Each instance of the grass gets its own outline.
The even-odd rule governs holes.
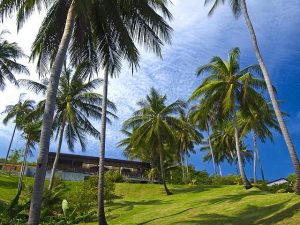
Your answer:
[[[170,186],[174,194],[170,196],[166,196],[161,185],[149,184],[127,184],[125,183],[116,185],[116,194],[120,197],[106,207],[106,213],[109,224],[114,225],[118,224],[122,225],[143,224],[152,225],[156,224],[163,225],[186,225],[198,224],[209,225],[222,225],[233,224],[237,225],[258,224],[278,224],[295,225],[300,224],[300,197],[292,193],[272,194],[261,191],[255,188],[247,191],[241,186],[209,186],[195,187],[179,185],[177,186]],[[16,186],[16,177],[0,176],[0,199],[7,201],[14,197]],[[71,182],[67,182],[70,192],[75,185]],[[32,178],[26,178],[26,182],[32,183]],[[95,225],[98,223],[89,223],[89,225]]]

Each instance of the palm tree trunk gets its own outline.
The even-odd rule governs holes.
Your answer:
[[[234,112],[234,123],[235,141],[236,149],[238,161],[240,175],[241,175],[244,185],[244,186],[246,189],[250,189],[252,186],[248,180],[245,173],[244,168],[242,156],[240,150],[239,136],[238,131],[236,115],[236,112]]]
[[[260,168],[262,180],[265,181],[264,173],[262,164],[261,159],[259,154],[259,150],[257,147],[257,152],[256,153]]]
[[[55,107],[56,98],[60,75],[66,57],[67,51],[71,38],[73,31],[75,15],[73,2],[72,2],[68,11],[67,17],[62,38],[59,47],[53,64],[51,70],[51,74],[47,90],[47,94],[44,112],[43,117],[43,121],[41,134],[39,148],[39,152],[37,160],[37,164],[33,190],[29,214],[28,225],[38,225],[40,221],[41,204],[42,202],[46,171],[47,167],[50,139],[52,131],[52,124]]]
[[[59,139],[58,144],[56,155],[53,165],[50,178],[48,190],[52,190],[53,185],[54,181],[55,174],[59,159],[61,148],[63,137],[65,126],[65,121],[63,121],[62,127],[61,127]]]
[[[223,176],[222,173],[222,169],[220,164],[218,164],[219,169],[219,173],[221,177]]]
[[[187,178],[189,178],[189,174],[188,161],[188,156],[189,155],[185,154],[185,158],[186,168],[186,172]]]
[[[106,68],[105,71],[104,75],[103,92],[102,111],[101,126],[100,143],[101,142],[100,148],[99,167],[98,192],[98,221],[99,225],[107,225],[106,216],[105,218],[104,201],[104,174],[105,170],[104,166],[105,154],[105,147],[106,127],[106,116],[107,102],[108,82],[108,68]]]
[[[283,116],[278,104],[272,85],[268,71],[264,62],[258,46],[258,44],[255,32],[250,18],[248,14],[246,2],[246,0],[241,0],[242,6],[242,11],[251,36],[253,45],[258,62],[262,70],[263,75],[265,80],[270,97],[278,122],[289,152],[295,172],[297,178],[295,184],[295,192],[300,195],[300,166],[298,157],[291,138],[288,131],[287,127],[284,121]]]
[[[8,160],[9,155],[11,148],[11,147],[14,137],[17,125],[15,125],[12,136],[10,142],[7,152],[5,160],[3,167],[4,168]]]
[[[213,166],[214,172],[215,177],[217,174],[217,172],[216,167],[214,154],[211,142],[210,135],[210,131],[208,123],[206,121],[207,132],[208,136],[208,140],[211,153]]]
[[[22,191],[23,183],[23,179],[27,163],[27,159],[28,149],[29,148],[27,143],[25,149],[24,153],[23,160],[21,167],[19,178],[18,185],[18,192],[16,193],[20,193]]]
[[[257,140],[256,136],[254,132],[252,132],[253,140],[253,148],[254,146],[253,153],[253,175],[254,183],[258,182],[257,181],[257,175],[256,177],[257,171],[256,173],[257,165]]]
[[[160,151],[160,162],[161,172],[161,176],[164,187],[165,190],[167,195],[172,195],[172,193],[168,188],[166,184],[165,175],[164,165],[162,164],[164,164],[163,159],[163,155],[161,149]]]
[[[182,178],[184,182],[185,177],[184,164],[183,156],[184,155],[180,154],[181,164],[182,174]]]

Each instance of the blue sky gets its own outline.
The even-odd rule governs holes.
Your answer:
[[[122,123],[137,108],[136,101],[144,97],[151,87],[155,87],[163,94],[167,94],[169,101],[179,99],[186,100],[202,80],[194,75],[197,67],[208,62],[215,55],[226,57],[229,50],[236,46],[240,47],[242,67],[257,62],[252,47],[250,37],[243,18],[235,20],[232,16],[228,6],[220,7],[213,17],[207,17],[208,8],[204,8],[202,0],[173,0],[173,5],[169,7],[175,17],[171,24],[174,29],[172,45],[164,47],[163,54],[163,60],[141,49],[142,58],[139,70],[132,75],[131,70],[125,66],[118,78],[110,80],[109,97],[117,106],[119,119],[109,126],[107,132],[107,144],[106,157],[122,158],[122,149],[116,148],[116,143],[123,138],[119,131]],[[282,0],[264,1],[252,0],[248,2],[249,12],[256,30],[260,46],[271,76],[272,80],[278,91],[278,98],[285,101],[281,108],[290,114],[287,123],[296,148],[300,155],[300,68],[299,64],[300,58],[300,2],[296,0],[290,0],[288,4]],[[259,143],[266,176],[269,180],[286,176],[293,171],[287,149],[281,135],[275,133],[275,143]],[[37,31],[43,15],[35,14],[17,35],[13,18],[5,22],[3,27],[11,31],[10,39],[18,42],[28,55],[30,51],[30,46]],[[17,91],[10,84],[5,91],[0,93],[0,111],[4,110],[5,105],[15,103],[18,98],[18,94],[26,91],[21,89]],[[5,126],[0,123],[0,157],[4,156],[12,130],[12,124]],[[190,161],[197,169],[212,172],[212,164],[202,162],[202,156],[196,148],[197,154],[192,156]],[[90,138],[86,153],[81,153],[79,147],[74,153],[98,156],[99,144],[97,140]],[[22,148],[23,140],[17,135],[12,148]],[[225,174],[235,172],[235,168],[223,164],[223,170]],[[35,72],[34,64],[30,64],[31,78],[37,81],[38,77]],[[247,164],[246,168],[248,176],[252,177],[252,166]],[[50,151],[55,151],[55,141],[50,146]],[[28,93],[27,98],[39,98]],[[251,138],[245,142],[251,147]],[[68,152],[65,145],[62,152]],[[100,127],[99,121],[96,127]],[[4,118],[0,114],[0,119]]]

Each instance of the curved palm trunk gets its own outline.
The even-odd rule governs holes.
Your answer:
[[[54,181],[55,174],[59,159],[60,155],[61,148],[63,137],[65,125],[65,121],[64,121],[61,128],[60,133],[58,144],[55,160],[53,165],[50,178],[49,185],[48,189],[51,190],[52,190]]]
[[[245,188],[248,189],[252,188],[252,186],[248,180],[245,173],[244,168],[243,161],[240,149],[239,138],[238,129],[236,119],[236,112],[234,112],[234,124],[235,142],[237,155],[239,168],[239,171],[242,178],[243,182]]]
[[[251,20],[248,14],[246,2],[246,0],[241,0],[242,6],[242,11],[251,36],[253,45],[258,62],[262,70],[263,75],[265,80],[270,97],[277,119],[289,152],[295,172],[297,179],[296,178],[295,189],[296,194],[300,194],[300,169],[299,160],[295,149],[287,128],[283,118],[283,116],[278,104],[273,88],[271,82],[270,77],[263,59],[259,49],[257,40],[253,25],[252,24]]]
[[[264,173],[262,164],[259,153],[259,149],[257,147],[257,152],[256,153],[260,168],[262,180],[265,181]]]
[[[217,173],[216,167],[214,154],[211,142],[210,135],[210,131],[208,123],[206,121],[207,132],[208,136],[208,140],[211,154],[212,156],[212,160],[214,172],[214,174],[216,177]]]
[[[15,125],[12,136],[10,142],[7,152],[5,159],[5,161],[3,166],[4,168],[8,160],[9,155],[11,148],[11,147],[14,137],[17,125]]]
[[[18,192],[16,193],[20,193],[22,191],[23,185],[23,179],[25,171],[27,164],[27,158],[28,150],[29,148],[27,143],[25,149],[24,153],[23,160],[21,167],[19,178],[18,185]]]
[[[66,22],[63,35],[51,70],[51,74],[47,90],[47,94],[44,112],[43,117],[43,121],[41,134],[39,146],[39,152],[37,160],[37,164],[33,190],[29,214],[28,225],[38,225],[40,222],[40,218],[41,206],[43,195],[43,191],[45,180],[46,170],[47,166],[49,149],[51,133],[52,133],[52,124],[55,107],[56,98],[59,81],[60,76],[63,64],[65,60],[67,51],[73,31],[75,15],[73,2],[72,2],[68,11]]]
[[[105,147],[106,127],[106,118],[107,102],[108,82],[108,68],[106,68],[105,71],[104,75],[103,92],[102,111],[101,126],[100,141],[101,143],[100,147],[99,168],[98,190],[98,221],[99,225],[107,225],[105,214],[104,205],[104,174],[105,170],[104,169],[105,151]]]
[[[164,187],[165,190],[167,195],[172,195],[172,193],[168,188],[166,184],[165,175],[165,171],[163,163],[163,155],[161,150],[160,152],[160,162],[161,172],[161,176]]]

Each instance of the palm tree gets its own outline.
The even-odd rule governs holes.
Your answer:
[[[184,160],[185,161],[186,165],[186,172],[187,178],[189,177],[188,164],[188,158],[191,151],[191,153],[195,153],[194,149],[196,144],[200,144],[203,137],[202,135],[195,127],[191,122],[190,117],[187,115],[182,111],[180,114],[180,120],[181,124],[180,128],[177,132],[176,136],[177,142],[177,144],[179,148],[179,152],[181,160],[181,164]],[[185,160],[184,159],[183,161],[183,156],[185,156]]]
[[[22,122],[23,117],[33,110],[35,102],[32,100],[22,100],[22,93],[19,98],[19,99],[18,103],[14,105],[10,105],[6,106],[6,109],[1,113],[6,115],[3,120],[3,123],[6,125],[10,120],[14,119],[14,122],[15,124],[11,139],[9,145],[6,155],[4,165],[6,164],[11,148],[15,134],[16,130],[21,128]]]
[[[40,73],[47,72],[48,65],[51,64],[50,81],[47,90],[47,96],[45,106],[37,167],[29,216],[28,224],[39,224],[40,211],[44,185],[51,132],[51,126],[54,114],[56,98],[60,74],[69,49],[70,60],[75,66],[85,61],[90,66],[90,74],[99,67],[105,68],[102,114],[106,119],[107,82],[109,74],[113,75],[121,69],[121,60],[125,58],[134,69],[138,66],[139,54],[134,42],[140,43],[159,55],[164,42],[169,43],[171,29],[164,18],[171,19],[171,15],[166,6],[169,0],[157,1],[141,1],[119,0],[115,1],[103,0],[92,0],[82,1],[78,0],[38,1],[25,1],[14,0],[10,1],[2,1],[0,5],[0,18],[17,12],[18,29],[35,9],[41,9],[41,3],[49,9],[34,43],[31,59],[38,58],[38,66]],[[104,118],[101,124],[101,142],[99,166],[99,224],[107,224],[104,211],[104,159],[106,122]]]
[[[215,159],[214,152],[212,145],[211,138],[210,140],[212,126],[214,121],[215,121],[214,110],[209,109],[209,110],[206,108],[205,99],[201,99],[200,103],[195,105],[190,109],[189,113],[189,117],[190,117],[192,122],[197,125],[200,129],[207,132],[207,138],[209,146],[211,157],[212,155],[211,159],[213,166],[214,175],[217,175],[217,171]]]
[[[150,94],[146,96],[146,99],[138,102],[140,109],[135,112],[132,117],[124,122],[124,129],[132,128],[134,131],[131,138],[134,146],[141,146],[141,144],[144,144],[146,149],[147,148],[154,152],[153,155],[159,156],[160,170],[163,185],[167,194],[168,195],[172,194],[167,187],[165,177],[165,169],[164,165],[166,158],[168,154],[167,150],[169,146],[173,146],[176,142],[176,134],[180,129],[181,121],[175,116],[186,106],[184,102],[178,100],[168,105],[165,103],[167,99],[165,95],[161,95],[153,88],[151,88]]]
[[[56,109],[54,117],[53,127],[56,132],[56,138],[58,138],[58,142],[55,160],[53,166],[48,189],[51,190],[53,186],[54,178],[59,159],[63,138],[65,137],[69,150],[74,151],[74,142],[79,141],[83,152],[86,148],[86,142],[85,137],[87,134],[98,138],[100,137],[98,130],[94,127],[89,119],[89,117],[96,120],[101,120],[101,107],[98,107],[102,101],[102,95],[92,92],[102,83],[102,79],[95,79],[87,81],[85,77],[82,73],[84,71],[82,66],[80,66],[73,72],[72,70],[65,67],[59,83],[57,100],[56,103]],[[38,94],[42,93],[46,94],[47,85],[44,83],[39,83],[29,80],[18,80],[19,84],[28,88]],[[44,110],[45,102],[44,100],[39,103],[39,109],[41,113]],[[114,103],[108,102],[108,107],[114,111],[116,110]],[[117,117],[113,113],[108,112],[109,116]]]
[[[40,121],[33,121],[27,117],[23,120],[22,131],[23,129],[22,136],[26,141],[25,148],[23,154],[23,160],[20,173],[18,185],[18,193],[20,193],[22,189],[23,185],[23,179],[25,172],[25,171],[27,164],[27,156],[29,155],[33,156],[32,151],[35,147],[36,143],[38,143],[40,135],[42,122]]]
[[[232,124],[234,131],[236,151],[238,159],[240,173],[244,183],[245,188],[247,189],[252,187],[246,176],[244,169],[240,147],[240,141],[239,128],[237,122],[237,114],[238,108],[241,110],[248,110],[249,106],[256,107],[260,107],[265,101],[262,95],[256,91],[265,89],[265,82],[259,78],[255,78],[254,75],[260,75],[261,71],[259,65],[251,65],[243,69],[240,69],[239,60],[239,48],[235,48],[230,52],[228,61],[223,60],[217,56],[213,57],[210,63],[202,66],[198,68],[198,76],[204,73],[208,73],[208,77],[204,79],[203,83],[194,91],[190,99],[193,100],[203,97],[206,99],[206,104],[208,108],[218,108],[218,117],[223,119],[223,118],[228,117]]]
[[[269,104],[265,103],[262,107],[256,108],[250,107],[248,111],[241,111],[238,116],[238,123],[241,128],[242,136],[244,136],[248,133],[252,133],[253,143],[253,151],[254,161],[253,166],[254,180],[255,184],[257,180],[256,175],[256,163],[258,158],[260,166],[262,178],[264,181],[264,175],[260,158],[259,154],[259,150],[257,144],[257,136],[263,143],[268,139],[273,140],[273,135],[270,129],[274,129],[280,132],[280,128],[278,124],[274,110],[270,106]]]
[[[248,13],[247,7],[246,0],[229,0],[230,5],[232,9],[233,14],[237,19],[242,13],[244,17],[251,36],[253,47],[264,78],[274,111],[276,116],[283,136],[288,149],[295,172],[297,178],[295,184],[295,192],[300,195],[300,166],[298,157],[293,143],[286,125],[276,97],[276,93],[272,85],[271,79],[265,63],[260,51],[255,31],[252,22]],[[210,11],[209,10],[209,15],[212,15],[220,2],[225,3],[225,0],[205,0],[205,5],[213,1],[214,1],[213,5]]]
[[[6,84],[5,85],[6,79],[15,85],[18,85],[17,81],[14,75],[14,73],[22,73],[29,74],[29,72],[27,68],[23,65],[16,61],[26,56],[23,52],[21,48],[14,42],[11,43],[4,39],[4,34],[9,32],[7,31],[1,31],[0,34],[0,90],[2,90],[5,88]]]

